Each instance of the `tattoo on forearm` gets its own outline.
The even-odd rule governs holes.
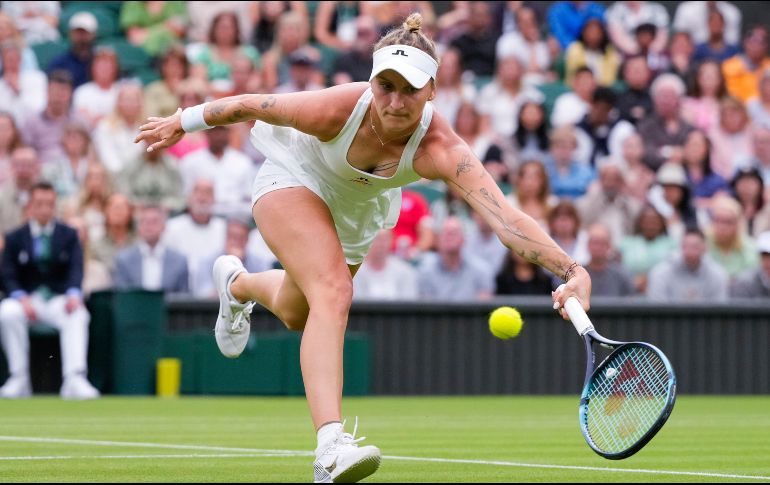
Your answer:
[[[471,171],[472,165],[469,158],[467,154],[464,154],[462,159],[458,164],[457,168],[456,177],[459,178],[460,174],[466,173]]]
[[[502,208],[501,207],[497,200],[484,188],[483,187],[480,191],[480,192],[484,198],[486,200],[498,208]]]
[[[276,96],[272,95],[270,95],[262,102],[260,106],[262,110],[266,109],[271,108],[276,104],[277,100]]]

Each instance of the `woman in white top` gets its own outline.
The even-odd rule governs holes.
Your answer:
[[[304,330],[300,357],[307,398],[319,439],[314,468],[316,481],[356,481],[376,471],[380,461],[380,451],[372,446],[358,448],[352,436],[344,432],[341,422],[342,356],[344,336],[352,295],[352,279],[379,229],[393,227],[399,214],[400,187],[421,178],[444,180],[487,220],[505,245],[569,280],[565,289],[552,295],[562,309],[566,297],[575,296],[588,308],[591,284],[587,272],[558,247],[533,220],[506,203],[503,194],[477,158],[440,115],[434,115],[430,101],[434,96],[437,64],[434,44],[421,33],[422,16],[412,13],[401,28],[394,29],[375,46],[371,83],[352,83],[319,91],[272,95],[244,95],[226,98],[188,109],[169,118],[150,118],[136,139],[148,141],[150,150],[175,144],[186,131],[256,119],[251,140],[267,157],[254,183],[253,214],[263,236],[285,269],[248,275],[238,259],[227,255],[215,262],[214,275],[220,297],[220,315],[215,333],[222,353],[236,358],[248,341],[248,315],[255,302],[261,303],[293,330]]]

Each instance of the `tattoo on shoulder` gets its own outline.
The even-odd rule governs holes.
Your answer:
[[[457,179],[462,174],[470,172],[472,168],[472,164],[471,163],[470,158],[467,153],[463,155],[461,160],[457,166],[456,175]]]

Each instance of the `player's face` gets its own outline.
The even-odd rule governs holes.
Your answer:
[[[396,132],[410,128],[420,121],[424,107],[427,101],[433,98],[435,91],[431,80],[421,89],[414,88],[406,79],[396,72],[391,70],[386,70],[375,77],[371,83],[377,115],[383,127],[386,132]],[[384,138],[388,138],[387,134],[381,134]]]

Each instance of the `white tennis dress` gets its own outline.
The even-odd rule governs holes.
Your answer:
[[[371,89],[367,89],[360,98],[341,132],[332,140],[325,142],[289,127],[274,126],[257,120],[251,131],[250,137],[253,144],[266,158],[255,179],[252,192],[252,205],[266,193],[285,188],[303,186],[317,194],[329,207],[342,245],[347,263],[353,265],[361,263],[379,229],[394,227],[398,219],[401,205],[401,187],[422,178],[413,170],[413,157],[432,120],[433,110],[431,103],[426,103],[420,124],[409,140],[402,154],[398,169],[392,177],[381,177],[355,168],[347,161],[347,154],[372,99]]]

